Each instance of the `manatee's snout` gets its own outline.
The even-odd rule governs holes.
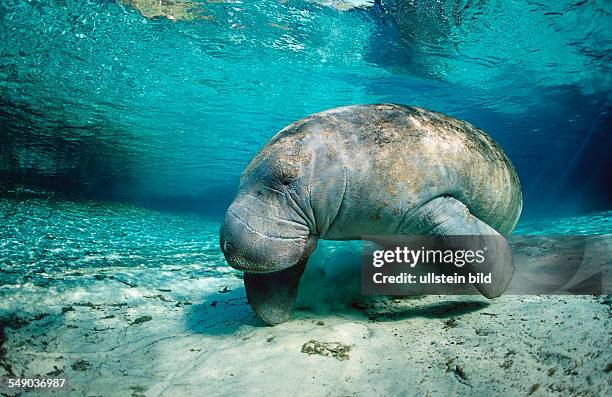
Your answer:
[[[268,208],[260,203],[249,200],[245,201],[235,201],[227,211],[220,232],[220,247],[228,263],[234,268],[241,271],[258,273],[279,271],[295,265],[303,258],[311,253],[316,243],[316,239],[310,235],[308,227],[293,220],[284,219],[277,213],[273,211],[277,206]]]
[[[247,241],[249,240],[247,230],[248,225],[242,221],[230,209],[226,214],[225,219],[220,232],[220,245],[227,262],[235,269],[245,271],[257,271],[257,268],[260,267],[254,259],[254,255],[249,250]],[[251,247],[251,251],[256,247]]]

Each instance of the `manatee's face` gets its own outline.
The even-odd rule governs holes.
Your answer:
[[[306,258],[315,248],[316,239],[310,232],[312,223],[308,219],[308,209],[302,208],[308,200],[304,197],[305,191],[301,188],[305,171],[302,166],[295,163],[294,159],[287,152],[278,156],[268,153],[260,153],[247,168],[242,178],[238,194],[228,209],[220,233],[220,245],[228,263],[236,269],[248,272],[269,272],[278,271],[295,265],[302,259]]]

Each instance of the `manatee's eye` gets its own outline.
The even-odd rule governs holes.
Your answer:
[[[298,177],[298,167],[291,164],[285,164],[279,164],[273,168],[272,173],[275,179],[281,184],[285,186],[289,185],[296,181]]]

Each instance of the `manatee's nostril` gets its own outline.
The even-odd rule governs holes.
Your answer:
[[[230,242],[226,241],[223,244],[223,249],[224,253],[229,254],[234,251],[234,247]]]

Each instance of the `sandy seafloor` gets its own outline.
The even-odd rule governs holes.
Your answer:
[[[1,199],[0,204],[0,377],[66,378],[66,388],[52,391],[0,388],[2,395],[148,396],[281,395],[343,396],[360,395],[612,395],[611,296],[505,296],[491,301],[478,296],[435,296],[404,298],[362,298],[359,293],[359,243],[325,243],[316,251],[302,282],[298,306],[290,322],[273,327],[265,326],[248,307],[240,274],[227,267],[217,246],[219,220],[182,215],[165,214],[120,204],[37,199]],[[544,220],[520,225],[518,233],[611,234],[611,212],[573,218]]]

